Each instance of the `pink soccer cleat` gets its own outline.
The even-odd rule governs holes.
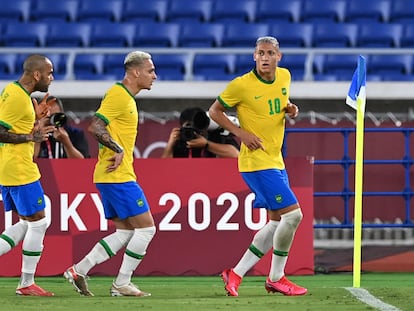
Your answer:
[[[233,269],[227,269],[222,272],[221,276],[225,285],[225,289],[227,292],[228,296],[233,296],[237,297],[238,295],[238,288],[241,283],[242,279],[242,278],[233,271]]]
[[[290,296],[303,295],[307,293],[307,289],[303,287],[299,286],[294,283],[290,281],[284,276],[276,282],[272,282],[269,277],[267,279],[265,283],[265,288],[269,294],[271,291],[272,293],[279,292],[285,295]]]
[[[16,293],[17,295],[28,296],[43,296],[47,297],[54,296],[54,293],[47,291],[42,288],[34,283],[32,285],[25,287],[18,288],[16,289]]]

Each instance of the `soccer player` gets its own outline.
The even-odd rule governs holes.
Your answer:
[[[273,37],[267,36],[258,38],[253,56],[256,65],[253,70],[231,81],[211,106],[209,110],[210,117],[221,126],[234,134],[242,143],[238,163],[242,177],[255,195],[254,208],[266,208],[269,220],[265,226],[256,233],[251,244],[235,267],[222,271],[222,278],[225,284],[225,289],[230,296],[238,296],[238,288],[244,275],[273,247],[273,251],[270,272],[265,283],[265,289],[269,292],[279,292],[285,295],[304,295],[308,290],[293,283],[286,278],[284,271],[288,256],[295,233],[303,217],[299,204],[289,185],[288,178],[281,152],[285,128],[285,114],[294,119],[298,114],[298,107],[289,101],[289,92],[291,77],[288,69],[277,67],[282,56],[277,39]],[[225,115],[225,110],[231,107],[236,108],[240,124],[240,128],[234,125]]]
[[[49,114],[47,101],[48,93],[38,105],[37,100],[31,98],[30,94],[36,91],[47,92],[49,86],[53,80],[53,65],[49,59],[41,55],[31,55],[23,63],[23,73],[19,80],[8,84],[1,93],[0,110],[0,187],[5,209],[18,214],[19,222],[7,228],[0,236],[0,255],[5,254],[22,241],[22,274],[16,291],[17,295],[38,296],[53,296],[54,294],[41,288],[34,281],[35,272],[43,250],[43,241],[48,225],[45,213],[45,206],[44,193],[40,181],[40,173],[37,165],[33,162],[34,144],[47,140],[50,133],[54,131],[54,126],[46,126],[45,118]]]
[[[149,296],[150,294],[142,291],[131,282],[132,274],[143,259],[148,246],[156,232],[154,221],[146,198],[141,188],[136,181],[133,165],[133,151],[137,134],[138,118],[138,112],[134,96],[144,89],[150,90],[153,82],[157,78],[154,65],[150,54],[139,51],[135,51],[128,54],[124,61],[125,76],[121,83],[115,83],[106,93],[88,129],[100,144],[98,159],[94,173],[94,182],[100,193],[106,218],[111,219],[115,226],[116,231],[100,240],[82,260],[65,271],[64,276],[82,296],[93,296],[92,292],[88,290],[87,274],[94,266],[103,262],[114,256],[120,249],[125,248],[122,264],[110,290],[111,296]]]

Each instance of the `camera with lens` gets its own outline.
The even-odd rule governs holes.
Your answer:
[[[186,142],[196,138],[196,134],[198,133],[196,128],[195,128],[190,125],[185,125],[181,127],[180,132],[180,140]]]
[[[63,113],[62,112],[58,112],[58,113],[51,114],[49,119],[50,125],[52,125],[58,128],[58,127],[62,127],[66,124],[67,120],[67,116]]]
[[[206,131],[210,123],[210,119],[207,114],[203,111],[198,111],[200,112],[195,113],[191,121],[184,123],[180,130],[180,140],[186,142],[193,139],[197,138],[198,135],[203,135]]]

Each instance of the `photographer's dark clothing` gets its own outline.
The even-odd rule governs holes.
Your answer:
[[[38,158],[67,158],[67,156],[62,143],[58,141],[52,137],[50,137],[49,140],[41,142]],[[68,126],[64,126],[64,128],[68,134],[70,140],[75,148],[79,150],[85,158],[90,158],[89,149],[88,143],[84,133],[81,129],[75,128]]]
[[[173,150],[173,158],[186,158],[190,157],[195,158],[216,158],[216,154],[213,153],[203,148],[195,148],[189,149],[186,145],[186,141],[180,139],[175,143]],[[230,144],[234,146],[238,149],[240,149],[239,144],[232,134],[226,135],[222,135],[223,129],[219,128],[219,129],[212,131],[208,131],[207,140],[215,143],[224,144]]]

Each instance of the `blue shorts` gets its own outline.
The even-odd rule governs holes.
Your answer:
[[[100,193],[104,209],[105,217],[106,219],[110,219],[116,217],[120,218],[121,220],[141,214],[149,211],[149,205],[141,187],[135,182],[128,182],[124,183],[97,183],[96,186]]]
[[[268,169],[269,170],[264,170],[252,172],[242,172],[241,174],[244,180],[251,190],[255,195],[255,199],[253,205],[256,208],[265,208],[271,210],[278,210],[298,203],[297,199],[290,187],[288,177],[286,170]]]
[[[0,186],[3,200],[4,204],[5,211],[10,211],[15,210],[20,216],[29,216],[33,215],[38,212],[45,209],[45,205],[44,192],[39,180],[29,184],[17,186]]]

